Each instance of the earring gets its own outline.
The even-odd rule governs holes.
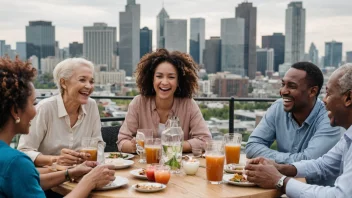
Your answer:
[[[20,123],[20,118],[18,116],[15,120],[16,125],[17,124]]]

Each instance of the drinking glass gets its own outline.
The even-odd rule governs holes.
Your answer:
[[[85,137],[82,139],[81,146],[81,152],[89,153],[90,155],[90,157],[86,160],[91,161],[97,161],[98,147],[98,141],[100,141],[96,138],[89,137]]]
[[[224,138],[225,144],[225,150],[226,160],[226,164],[230,164],[233,163],[238,164],[240,159],[240,155],[242,138],[242,134],[238,133],[228,133],[230,134],[225,134]]]
[[[140,158],[139,163],[146,163],[145,155],[145,151],[144,146],[146,137],[147,138],[152,138],[153,136],[153,130],[151,129],[138,129],[137,131],[136,138],[136,142],[137,142],[136,146],[137,150],[136,151],[139,156],[140,154]]]
[[[154,171],[155,181],[158,183],[167,184],[169,182],[171,175],[170,171],[170,167],[167,165],[157,165]]]
[[[145,146],[146,162],[147,164],[158,163],[159,163],[161,152],[161,142],[160,138],[147,138],[145,141]]]
[[[156,167],[157,166],[160,164],[154,163],[151,164],[148,164],[146,170],[146,174],[148,181],[150,181],[154,182],[155,180],[155,173],[154,175]]]
[[[212,140],[207,143],[206,154],[206,170],[207,180],[212,184],[221,184],[223,175],[224,161],[225,163],[224,149],[223,142],[221,141],[214,141]]]

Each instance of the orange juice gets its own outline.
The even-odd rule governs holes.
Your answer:
[[[160,146],[156,145],[158,146],[152,145],[149,145],[145,146],[145,148],[146,160],[147,164],[155,163],[159,163],[159,154],[161,150]]]
[[[170,176],[170,171],[160,170],[155,170],[154,174],[155,178],[155,181],[158,183],[167,184],[169,181],[171,174]]]
[[[90,155],[90,157],[86,160],[91,161],[97,161],[97,148],[96,148],[88,147],[90,148],[85,148],[81,149],[81,152],[89,153]]]
[[[207,180],[210,181],[222,181],[224,164],[225,158],[225,156],[217,155],[210,155],[206,156],[206,168]]]
[[[240,159],[240,153],[241,147],[240,145],[232,144],[227,144],[229,145],[225,145],[226,162],[226,164],[234,163],[238,164]]]
[[[144,140],[138,140],[137,142],[139,146],[143,147],[144,149]]]

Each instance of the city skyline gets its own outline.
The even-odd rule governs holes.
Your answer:
[[[76,41],[83,42],[83,26],[87,26],[97,22],[103,22],[115,27],[119,28],[119,12],[123,11],[126,4],[126,0],[107,0],[103,1],[79,0],[74,1],[64,0],[60,1],[50,0],[44,2],[37,0],[20,1],[18,0],[10,1],[0,0],[1,5],[0,12],[0,40],[5,40],[14,49],[17,42],[25,41],[25,26],[32,20],[42,20],[51,21],[56,28],[56,39],[60,44],[60,48],[67,47],[69,43]],[[336,0],[332,6],[329,0],[320,1],[316,0],[302,1],[306,11],[306,33],[305,52],[307,53],[311,42],[315,43],[321,55],[324,53],[325,42],[335,40],[343,43],[343,56],[345,56],[345,51],[352,51],[352,38],[348,36],[352,34],[352,30],[347,27],[352,19],[352,15],[348,9],[348,5],[352,5],[348,0]],[[231,18],[235,16],[235,6],[244,1],[238,1],[224,0],[220,1],[210,0],[195,0],[191,1],[183,0],[164,0],[164,6],[171,19],[188,19],[188,41],[190,38],[189,33],[190,18],[203,17],[206,22],[206,28],[205,39],[209,39],[212,36],[220,36],[220,27],[222,18]],[[261,47],[261,36],[270,35],[275,32],[285,32],[285,10],[291,1],[285,0],[266,0],[268,1],[252,0],[253,6],[257,7],[257,45]],[[149,0],[147,4],[145,1],[138,0],[135,2],[141,5],[141,21],[140,28],[146,26],[156,32],[156,17],[162,8],[162,0]],[[156,46],[156,34],[153,34],[153,50]],[[119,38],[119,31],[117,31],[117,38]]]

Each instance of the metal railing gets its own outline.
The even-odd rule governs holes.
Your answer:
[[[273,102],[278,99],[276,98],[247,98],[227,97],[209,98],[203,97],[197,97],[193,100],[199,101],[203,101],[224,102],[229,102],[229,133],[234,133],[234,118],[235,102]],[[127,100],[131,100],[135,97],[131,96],[91,96],[91,98],[96,99],[110,99]],[[102,123],[103,122],[114,121],[122,121],[126,118],[107,117],[105,118],[101,118]]]

